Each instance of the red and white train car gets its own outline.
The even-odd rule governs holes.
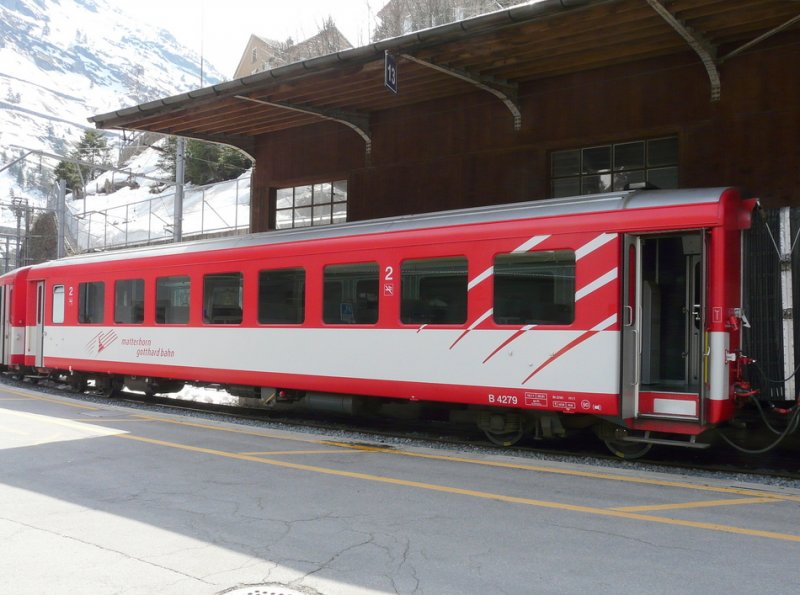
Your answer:
[[[5,369],[20,370],[24,368],[24,359],[26,332],[26,312],[28,307],[26,291],[28,286],[27,279],[30,267],[22,267],[0,277],[0,363]]]
[[[480,208],[73,257],[34,266],[28,271],[29,321],[26,360],[31,367],[117,387],[123,384],[153,392],[172,390],[182,381],[221,384],[274,401],[322,397],[380,403],[385,399],[445,403],[454,410],[473,413],[481,428],[496,441],[511,442],[528,429],[545,436],[562,433],[564,427],[600,422],[603,437],[621,454],[631,454],[654,442],[693,444],[695,436],[733,416],[736,383],[740,381],[741,230],[749,226],[755,200],[744,200],[732,189],[635,191]]]

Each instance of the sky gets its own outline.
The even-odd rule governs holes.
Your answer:
[[[374,14],[385,4],[386,0],[110,0],[126,13],[137,14],[140,19],[171,32],[182,44],[200,54],[227,78],[231,79],[251,34],[282,41],[290,37],[295,41],[301,41],[317,33],[325,18],[331,16],[340,30],[354,47],[369,43],[371,29],[374,25]]]

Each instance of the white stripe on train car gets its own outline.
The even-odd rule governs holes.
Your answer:
[[[545,330],[525,334],[516,341],[515,348],[482,364],[488,352],[517,330],[476,330],[464,339],[456,351],[449,348],[462,330],[436,329],[423,333],[410,329],[219,328],[117,328],[118,336],[112,343],[87,347],[110,330],[105,327],[49,327],[45,340],[45,357],[147,364],[153,366],[152,375],[158,376],[158,365],[260,372],[279,371],[287,374],[455,385],[513,387],[535,367],[585,331]],[[617,331],[599,332],[537,374],[535,385],[540,389],[609,394],[618,392],[619,335]]]

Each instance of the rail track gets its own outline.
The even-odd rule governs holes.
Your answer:
[[[316,413],[308,411],[278,411],[262,408],[203,402],[162,396],[152,396],[124,390],[112,397],[91,390],[77,394],[67,386],[47,380],[20,379],[2,375],[0,383],[78,400],[149,410],[167,411],[188,416],[211,416],[233,422],[251,425],[337,435],[348,441],[366,443],[386,448],[400,447],[413,443],[431,447],[450,448],[523,457],[562,460],[584,464],[620,467],[648,467],[654,470],[693,474],[704,473],[733,475],[742,480],[800,486],[800,433],[795,432],[776,449],[760,455],[748,455],[734,450],[718,438],[709,449],[698,450],[669,447],[654,448],[645,456],[635,461],[622,460],[608,453],[604,444],[590,431],[580,432],[566,438],[545,440],[524,439],[512,447],[500,447],[492,443],[475,427],[431,420],[408,420],[371,416],[350,416]],[[724,429],[729,438],[753,449],[771,440],[767,434],[754,436],[752,424],[756,423],[755,419],[745,427]]]

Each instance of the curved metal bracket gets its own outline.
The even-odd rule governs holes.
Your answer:
[[[735,49],[719,59],[717,63],[721,64],[725,61],[745,51],[751,47],[772,36],[790,27],[796,23],[800,22],[800,14],[782,24],[763,34]]]
[[[351,112],[347,112],[340,110],[328,110],[305,105],[301,105],[263,100],[245,96],[236,95],[235,98],[263,105],[284,109],[315,116],[325,119],[340,123],[354,130],[365,142],[366,154],[368,158],[371,154],[372,143],[369,126],[369,119],[368,115]]]
[[[408,54],[399,54],[405,59],[467,82],[498,97],[506,106],[512,114],[514,121],[514,130],[518,132],[521,128],[522,115],[518,103],[518,85],[505,81],[499,81],[468,72],[455,69],[423,60]]]
[[[678,33],[699,56],[708,74],[711,86],[711,101],[719,101],[721,92],[721,83],[716,61],[716,48],[699,33],[692,30],[678,19],[666,8],[661,4],[660,0],[647,0],[648,4]]]

